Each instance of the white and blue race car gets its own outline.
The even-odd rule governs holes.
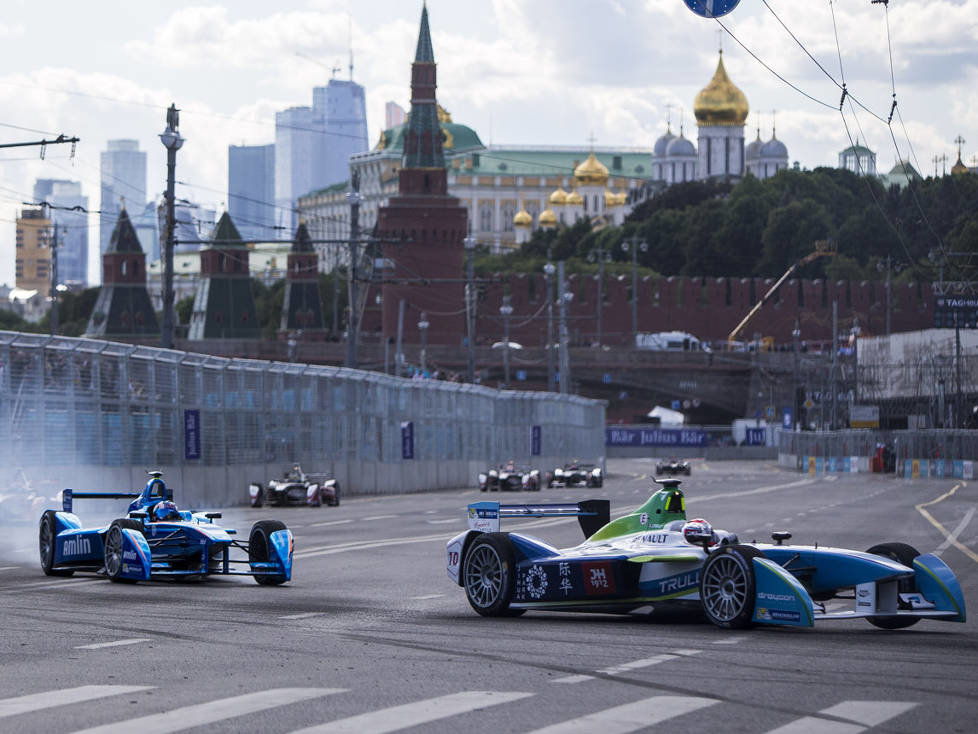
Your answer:
[[[133,582],[169,578],[198,578],[213,575],[250,575],[261,585],[279,585],[291,579],[294,541],[291,531],[280,521],[264,520],[254,523],[247,543],[237,539],[235,530],[218,526],[214,521],[221,513],[181,511],[172,501],[172,494],[161,478],[161,472],[153,471],[144,489],[138,493],[62,491],[62,511],[46,510],[41,516],[39,530],[40,565],[45,574],[51,576],[69,576],[78,571],[97,572],[116,582]],[[74,500],[81,499],[132,499],[126,517],[115,519],[105,527],[85,528],[73,511]]]
[[[646,607],[685,607],[723,628],[745,628],[758,624],[811,627],[816,621],[863,618],[879,628],[894,629],[908,627],[923,619],[965,622],[966,608],[960,585],[950,568],[934,554],[921,554],[904,543],[883,543],[862,552],[822,546],[787,545],[791,533],[773,532],[774,543],[741,543],[734,533],[714,529],[703,519],[687,520],[679,479],[655,480],[664,486],[633,512],[611,521],[608,500],[587,500],[579,503],[506,505],[483,501],[468,506],[469,529],[447,543],[447,572],[450,579],[462,587],[473,610],[484,616],[514,616],[533,610],[627,613]],[[587,540],[572,548],[560,549],[525,534],[498,532],[501,518],[577,517]]]

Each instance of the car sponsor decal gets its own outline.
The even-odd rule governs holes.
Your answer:
[[[612,565],[608,562],[586,562],[581,564],[584,578],[585,593],[590,596],[599,595],[614,594],[616,590]]]
[[[700,568],[691,571],[657,579],[652,580],[649,583],[652,592],[655,596],[676,595],[681,592],[698,590],[701,570]]]
[[[768,621],[800,622],[801,618],[800,612],[758,607],[756,611],[756,616],[759,620]]]
[[[523,582],[527,595],[533,599],[539,599],[543,597],[547,590],[548,584],[548,578],[545,567],[535,564],[524,574]]]
[[[92,553],[91,543],[88,537],[82,536],[66,538],[62,547],[62,556],[74,556],[90,554]]]
[[[571,571],[571,564],[567,562],[561,562],[558,564],[559,578],[559,588],[563,593],[565,597],[573,591],[574,591],[574,586]]]
[[[640,525],[644,526],[648,524],[649,517],[647,513],[643,512],[640,516]]]

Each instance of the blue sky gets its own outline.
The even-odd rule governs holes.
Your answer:
[[[680,0],[428,0],[432,37],[439,72],[439,100],[457,121],[472,126],[488,144],[585,144],[592,134],[598,145],[651,147],[669,118],[695,136],[692,100],[712,75],[721,43],[728,72],[750,101],[749,140],[759,122],[765,140],[775,120],[778,135],[801,166],[833,165],[852,134],[878,152],[879,166],[887,171],[899,156],[912,158],[926,176],[934,172],[934,156],[956,157],[955,137],[962,136],[965,163],[978,155],[978,0],[895,0],[886,7],[867,1],[746,0],[722,21],[734,37],[689,11]],[[355,79],[367,89],[370,143],[377,139],[388,99],[408,107],[411,64],[422,3],[402,0],[234,0],[156,3],[91,0],[85,4],[53,0],[39,13],[35,2],[5,0],[0,30],[0,141],[15,142],[64,133],[82,138],[73,161],[66,146],[48,148],[44,162],[31,147],[0,151],[0,282],[13,283],[14,218],[38,177],[81,180],[93,209],[98,207],[99,155],[109,138],[136,138],[148,153],[148,192],[155,197],[165,186],[165,153],[158,139],[171,101],[182,108],[181,129],[187,141],[178,158],[178,195],[221,208],[225,200],[227,144],[272,142],[275,110],[311,103],[311,88],[327,82],[335,65],[345,79],[352,39]],[[841,78],[861,107],[838,112]],[[887,128],[894,88],[900,111]],[[94,246],[89,272],[99,272]]]

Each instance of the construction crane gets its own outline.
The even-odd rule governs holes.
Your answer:
[[[751,319],[773,296],[788,277],[800,267],[809,263],[820,257],[833,255],[836,251],[835,243],[830,240],[820,240],[815,242],[815,250],[794,263],[786,271],[754,306],[729,334],[728,343],[734,341],[736,337],[743,329]]]

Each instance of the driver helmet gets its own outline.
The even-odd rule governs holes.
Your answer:
[[[161,501],[153,506],[151,515],[154,520],[159,521],[176,521],[182,519],[176,504],[171,501]]]
[[[697,518],[688,521],[684,524],[682,530],[684,537],[689,543],[698,545],[703,543],[704,539],[709,539],[709,545],[715,544],[715,536],[711,525],[705,519]]]

